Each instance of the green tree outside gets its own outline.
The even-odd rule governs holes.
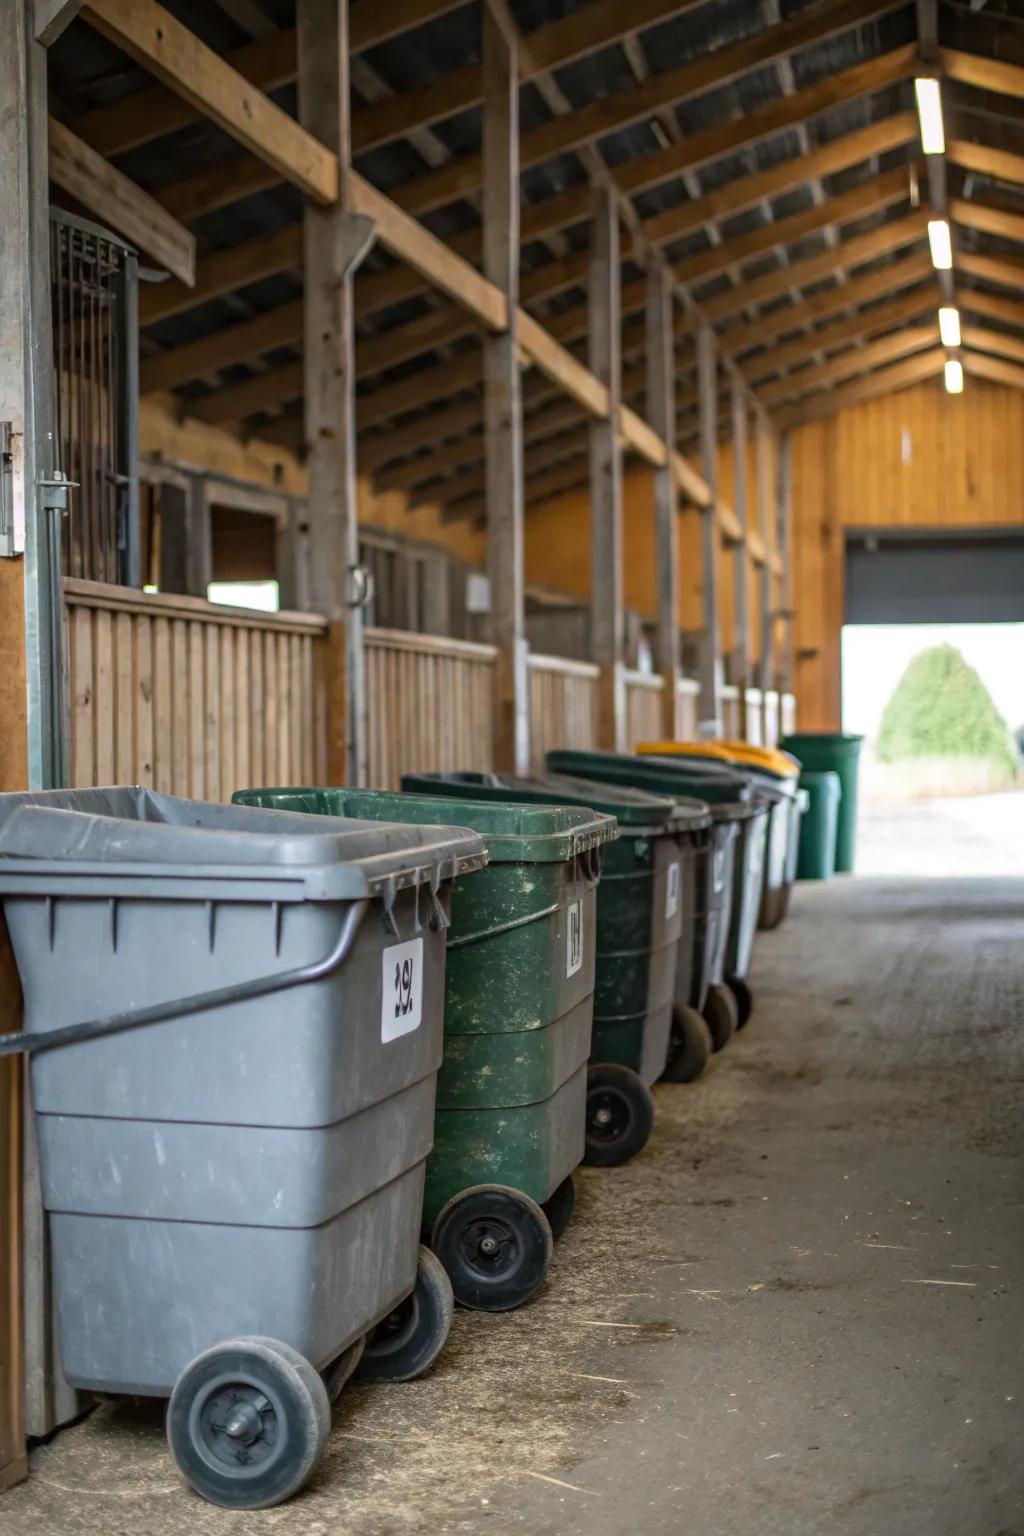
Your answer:
[[[966,757],[985,760],[1013,775],[1016,767],[1016,754],[1009,728],[998,712],[981,677],[953,645],[943,644],[922,650],[910,661],[886,706],[881,721],[876,749],[879,761],[890,764],[921,757]]]

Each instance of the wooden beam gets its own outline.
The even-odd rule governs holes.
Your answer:
[[[654,245],[664,245],[712,222],[726,219],[816,178],[834,174],[914,141],[917,136],[916,117],[911,113],[899,113],[827,144],[807,155],[798,155],[762,172],[730,181],[703,196],[695,198],[644,221],[644,234]],[[902,174],[897,170],[882,178],[889,185]],[[902,172],[903,186],[907,187],[907,174]],[[828,206],[832,209],[838,199],[830,199]]]
[[[308,502],[311,604],[328,618],[332,635],[331,697],[328,754],[334,773],[342,766],[349,784],[364,785],[367,773],[367,737],[363,607],[353,600],[352,581],[360,562],[356,482],[354,321],[351,273],[365,247],[365,233],[351,213],[350,184],[348,0],[299,0],[297,14],[300,117],[306,132],[328,147],[338,168],[338,201],[329,208],[307,200],[304,227],[304,287],[305,329],[302,365],[305,431],[309,479]]]
[[[1004,295],[974,288],[967,289],[961,284],[958,288],[959,304],[962,312],[984,315],[989,318],[994,318],[1024,330],[1024,301]]]
[[[908,198],[909,180],[907,169],[898,167],[810,208],[777,221],[770,219],[747,234],[708,249],[697,256],[674,265],[676,281],[690,286],[770,251],[794,244],[833,225],[841,226]]]
[[[956,50],[941,48],[939,52],[939,62],[944,76],[984,91],[989,91],[1019,99],[1024,97],[1024,68],[1001,60]]]
[[[519,274],[519,109],[518,52],[491,5],[485,2],[482,15],[484,108],[483,269],[485,277],[504,295],[509,329],[483,338],[485,476],[488,568],[491,597],[491,639],[496,648],[495,687],[495,764],[522,775],[530,770],[529,682],[525,631],[523,409],[521,375],[518,352]]]
[[[954,223],[985,233],[992,234],[1017,242],[1024,243],[1024,215],[963,198],[951,198],[950,203],[950,216]]]
[[[338,157],[297,123],[154,0],[87,0],[81,15],[98,31],[253,153],[318,202],[328,205],[337,200],[339,183]]]
[[[82,8],[83,0],[34,0],[34,24],[36,41],[46,47],[52,46],[75,18]]]
[[[297,300],[249,320],[189,343],[174,347],[140,360],[140,389],[143,394],[171,390],[188,381],[207,377],[225,367],[249,362],[277,348],[298,344],[303,334],[303,302]]]
[[[935,344],[938,340],[937,315],[930,324],[903,328],[862,347],[854,347],[833,360],[818,367],[805,369],[759,391],[759,397],[766,405],[775,406],[784,401],[813,392],[858,375]]]
[[[779,660],[776,686],[779,694],[780,726],[783,694],[792,691],[794,673],[793,652],[794,614],[792,568],[793,564],[792,513],[792,442],[789,432],[779,435],[776,465],[776,539],[780,561],[780,603],[782,630],[778,654]]]
[[[792,51],[818,43],[898,7],[900,0],[819,0],[781,24],[670,70],[657,72],[639,84],[617,92],[563,118],[558,118],[524,135],[519,158],[524,169],[596,141],[691,96],[707,93]],[[421,213],[478,192],[481,184],[482,166],[479,154],[461,158],[394,191],[395,200],[410,212]]]
[[[609,410],[591,422],[589,445],[590,481],[590,628],[591,656],[601,669],[599,682],[597,746],[616,751],[626,750],[626,705],[623,673],[624,649],[622,464],[618,425],[621,396],[621,319],[619,305],[620,265],[618,212],[608,189],[595,188],[589,300],[589,350],[591,370],[607,393]]]
[[[1024,259],[1002,253],[996,255],[958,250],[957,255],[957,268],[965,274],[1018,290],[1024,290]]]
[[[196,243],[194,237],[162,208],[158,202],[52,116],[49,120],[49,173],[52,180],[81,204],[101,223],[112,228],[188,287],[195,283]]]
[[[758,411],[756,429],[756,474],[757,524],[766,555],[771,554],[775,520],[772,515],[773,481],[772,472],[772,438],[767,417],[763,411]],[[773,585],[773,572],[771,558],[765,558],[758,573],[760,630],[758,652],[757,686],[765,693],[773,687],[775,678],[774,647],[775,630],[772,599]],[[767,702],[762,700],[762,738],[766,743]]]
[[[828,353],[851,342],[860,342],[878,333],[902,326],[927,311],[934,310],[939,303],[936,284],[929,282],[909,293],[865,311],[857,310],[847,317],[773,347],[744,364],[744,375],[751,384],[757,387],[759,397],[763,398],[762,379],[769,375],[800,366],[815,356]]]
[[[842,242],[836,247],[775,270],[705,302],[702,307],[709,321],[719,322],[752,307],[764,304],[789,292],[833,275],[836,268],[851,269],[927,237],[928,210],[918,210],[905,218],[883,224],[878,229]]]
[[[518,318],[518,343],[525,356],[549,378],[582,404],[591,415],[598,419],[607,419],[612,409],[607,385],[550,336],[544,328],[524,311],[520,310]]]
[[[702,629],[699,663],[700,697],[700,726],[720,735],[721,641],[719,622],[717,579],[718,545],[717,363],[715,335],[707,323],[701,325],[697,337],[699,432],[702,476],[709,489],[709,501],[701,518],[701,573]]]
[[[961,139],[947,141],[946,153],[950,161],[965,170],[997,179],[1015,185],[1024,185],[1024,155]]]
[[[678,485],[673,463],[667,454],[665,465],[654,469],[653,493],[656,582],[656,661],[662,680],[662,728],[668,739],[676,739],[679,720],[680,635],[678,549]],[[674,444],[676,425],[675,398],[673,302],[668,272],[661,260],[651,263],[648,272],[648,300],[646,318],[647,358],[646,408],[654,429],[666,445]]]
[[[301,268],[303,259],[302,226],[297,224],[284,227],[273,234],[242,246],[232,246],[200,259],[197,264],[195,286],[190,289],[183,284],[174,282],[144,287],[139,300],[139,318],[141,327],[153,325],[272,275]]]
[[[790,430],[798,425],[834,414],[842,409],[890,394],[943,372],[946,359],[945,349],[936,348],[923,354],[911,357],[840,387],[818,395],[776,416],[776,421],[783,430]],[[969,357],[978,354],[964,354],[965,368]]]
[[[519,79],[524,83],[538,74],[566,66],[581,57],[613,44],[628,32],[634,34],[693,7],[700,0],[638,0],[626,14],[618,0],[599,0],[535,30],[516,47]],[[353,113],[353,149],[358,155],[457,114],[477,107],[485,100],[483,72],[475,63],[445,74],[425,86],[402,92]]]
[[[729,678],[743,690],[750,685],[749,580],[748,544],[749,522],[747,475],[748,431],[747,401],[742,387],[734,380],[731,386],[732,430],[731,444],[733,477],[733,506],[739,525],[740,535],[733,543],[731,551],[733,566],[733,614],[734,642],[732,654],[736,672]]]
[[[962,329],[963,341],[965,346],[977,351],[994,353],[1018,364],[1024,366],[1024,339],[1001,332],[967,323]]]
[[[963,365],[966,372],[993,382],[1004,384],[1019,390],[1024,390],[1024,368],[1014,363],[970,349],[965,349],[961,354]]]

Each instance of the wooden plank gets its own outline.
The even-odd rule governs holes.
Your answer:
[[[718,528],[717,379],[718,367],[714,333],[709,325],[703,324],[697,334],[699,413],[702,473],[710,496],[701,519],[701,594],[702,634],[699,663],[700,693],[699,707],[700,721],[710,725],[716,730],[720,722],[721,646],[718,609]]]
[[[49,173],[52,180],[80,203],[100,222],[113,228],[189,288],[195,280],[196,239],[152,197],[52,116],[49,120]]]
[[[957,255],[957,268],[963,273],[1018,290],[1024,290],[1024,259],[1002,253],[998,255],[958,250]]]
[[[163,614],[196,622],[216,623],[229,622],[259,629],[308,631],[314,634],[324,634],[327,622],[319,614],[285,610],[273,613],[210,603],[207,599],[167,593],[150,593],[115,585],[66,577],[63,583],[65,595],[73,600],[75,606],[152,614]]]
[[[552,338],[544,328],[521,308],[517,317],[519,346],[528,359],[544,374],[580,403],[590,414],[599,419],[608,418],[610,407],[608,388],[569,352]]]
[[[656,606],[656,661],[663,683],[659,729],[669,740],[677,737],[677,708],[680,653],[678,523],[678,485],[671,456],[667,451],[664,466],[655,467],[653,481]],[[653,430],[665,444],[672,445],[676,426],[672,290],[667,269],[662,261],[655,261],[648,269],[648,305],[646,319],[647,373],[646,404]]]
[[[953,49],[940,48],[938,52],[939,62],[943,74],[950,79],[972,86],[979,90],[989,91],[1019,99],[1024,97],[1024,68],[1002,60]]]
[[[516,51],[492,6],[485,3],[483,13],[483,60],[484,109],[483,274],[505,298],[510,327],[502,334],[485,336],[483,346],[485,483],[487,528],[487,564],[491,593],[491,638],[496,647],[494,722],[497,765],[520,774],[528,772],[530,753],[525,636],[523,403],[518,348],[519,278],[519,86]]]
[[[780,220],[768,220],[745,235],[724,242],[675,265],[674,274],[677,282],[689,286],[769,251],[796,243],[832,225],[841,226],[907,198],[909,189],[908,167],[897,167],[892,170],[827,199],[821,206],[816,205]],[[691,204],[685,204],[683,218],[688,220]]]
[[[83,0],[34,0],[34,29],[36,41],[46,47],[51,46],[62,34],[82,9]]]
[[[1024,243],[1024,215],[963,198],[950,198],[949,203],[949,216],[954,223],[985,233],[992,234],[1017,242]]]
[[[623,674],[624,651],[622,462],[618,425],[621,391],[621,319],[619,303],[620,265],[618,214],[616,204],[606,189],[596,189],[589,292],[589,358],[594,375],[608,394],[609,410],[592,421],[589,430],[590,495],[590,613],[591,655],[602,671],[599,682],[598,745],[617,751],[625,750],[627,728]]]
[[[918,210],[905,218],[885,224],[868,233],[842,242],[834,248],[779,268],[708,301],[702,307],[707,319],[715,323],[833,274],[838,265],[849,270],[927,236],[928,210]]]
[[[961,139],[947,140],[946,151],[948,160],[965,170],[988,176],[1015,185],[1024,185],[1024,155]]]
[[[742,690],[750,685],[749,578],[750,573],[748,556],[749,526],[747,456],[748,452],[748,420],[746,396],[741,386],[734,381],[731,388],[732,420],[731,446],[733,478],[733,505],[739,527],[739,538],[732,542],[733,637],[734,643],[732,655],[735,681]]]
[[[1024,339],[1007,333],[967,323],[961,328],[964,346],[983,352],[994,353],[1020,364],[1024,364]]]
[[[153,729],[153,786],[162,792],[171,793],[175,792],[175,711],[173,699],[174,679],[172,656],[172,627],[167,618],[159,615],[152,622],[153,646],[152,707]]]
[[[644,234],[653,244],[662,245],[713,222],[731,217],[818,177],[835,174],[915,141],[918,132],[915,114],[905,111],[881,120],[853,133],[831,141],[806,155],[798,155],[762,172],[728,181],[706,194],[643,221]],[[879,179],[884,186],[892,182],[892,176]],[[907,187],[906,171],[901,175],[904,192]],[[829,199],[830,208],[842,199]],[[788,243],[780,233],[779,244]],[[852,189],[864,196],[864,189]]]
[[[116,782],[115,761],[115,714],[113,647],[113,616],[105,610],[98,610],[93,617],[94,675],[93,723],[94,731],[95,775],[94,784],[109,785]]]
[[[126,613],[115,615],[113,630],[115,688],[113,698],[115,729],[115,752],[114,783],[139,783],[138,764],[135,749],[135,710],[136,698],[133,633],[136,621]]]
[[[251,361],[262,354],[301,341],[303,308],[301,301],[293,301],[252,319],[192,342],[164,350],[140,361],[140,390],[144,394],[173,389],[186,382],[206,377],[222,368]]]
[[[1024,367],[969,348],[961,354],[964,370],[970,374],[1019,389],[1024,389]]]
[[[338,199],[338,157],[313,137],[154,0],[88,0],[81,11],[84,18],[119,48],[190,102],[200,112],[316,201],[327,205]]]
[[[524,169],[593,142],[691,96],[701,95],[796,49],[820,42],[898,7],[898,0],[819,0],[783,23],[670,70],[656,72],[642,82],[619,91],[565,117],[557,118],[523,136],[520,146],[520,162]],[[461,158],[395,190],[395,200],[409,212],[421,213],[478,192],[482,183],[482,160],[478,154]]]
[[[967,313],[978,314],[997,319],[1020,328],[1024,328],[1024,303],[1020,299],[979,289],[967,289],[962,284],[958,288],[958,296],[961,310]],[[963,262],[958,262],[959,268],[963,271]]]
[[[131,623],[133,708],[134,732],[133,751],[135,771],[133,782],[150,787],[156,787],[156,766],[154,728],[154,622],[147,618],[137,618]]]
[[[174,282],[144,286],[139,298],[139,320],[142,327],[152,325],[268,277],[299,268],[303,266],[302,225],[285,225],[273,234],[239,246],[229,247],[200,259],[197,265],[195,285],[191,290],[182,284]]]
[[[191,725],[190,704],[193,694],[189,671],[190,648],[190,626],[182,619],[170,625],[171,657],[171,674],[166,685],[169,691],[172,716],[173,762],[173,793],[189,796],[192,792],[190,729]]]
[[[866,310],[857,310],[851,315],[776,345],[744,363],[743,372],[749,383],[756,385],[763,376],[792,368],[820,353],[824,355],[848,343],[866,340],[878,332],[901,326],[938,306],[938,297],[934,283],[929,282],[904,295]],[[932,271],[929,258],[925,257],[921,276],[930,276]],[[973,293],[963,295],[965,305]]]
[[[815,395],[811,400],[777,413],[775,419],[780,429],[789,430],[804,423],[831,416],[849,406],[892,393],[940,373],[944,370],[946,351],[938,348],[903,360],[827,392]],[[980,354],[964,354],[965,369],[969,358],[977,358]]]
[[[344,624],[346,781],[354,786],[367,783],[365,663],[362,608],[349,603],[351,572],[360,565],[355,455],[355,325],[352,287],[353,237],[350,214],[368,211],[355,205],[355,177],[350,168],[348,0],[302,0],[298,11],[301,114],[306,127],[330,144],[341,169],[341,205],[328,213],[308,204],[305,213],[305,335],[302,361],[305,433],[308,447],[311,601],[331,622]],[[440,246],[424,232],[425,242]],[[383,205],[389,200],[373,195]]]
[[[772,406],[863,373],[934,344],[938,339],[937,314],[933,316],[930,324],[903,328],[866,345],[851,348],[840,356],[818,367],[809,367],[787,376],[775,384],[762,387],[758,396],[764,404]]]

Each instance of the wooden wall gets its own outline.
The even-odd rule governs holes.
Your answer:
[[[939,379],[849,409],[828,420],[798,429],[793,438],[793,508],[796,692],[802,729],[836,729],[840,723],[840,642],[843,610],[845,529],[854,526],[960,528],[1024,523],[1024,394],[968,376],[963,396],[947,396]]]

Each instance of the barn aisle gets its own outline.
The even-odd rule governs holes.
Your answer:
[[[535,1536],[591,1536],[639,1528],[653,1536],[677,1536],[682,1509],[691,1536],[878,1536],[987,1536],[1024,1530],[1024,1468],[1020,1465],[1021,1373],[1022,1034],[1024,985],[1019,943],[1024,881],[986,879],[911,881],[865,877],[797,891],[797,920],[760,940],[757,1019],[695,1087],[658,1089],[658,1130],[645,1156],[614,1174],[583,1170],[579,1211],[543,1295],[520,1312],[500,1317],[459,1314],[447,1353],[431,1377],[406,1387],[354,1388],[342,1396],[326,1460],[306,1494],[267,1515],[225,1514],[188,1493],[166,1458],[160,1415],[111,1405],[32,1454],[32,1478],[0,1504],[2,1536],[274,1531],[336,1536],[529,1531]]]

